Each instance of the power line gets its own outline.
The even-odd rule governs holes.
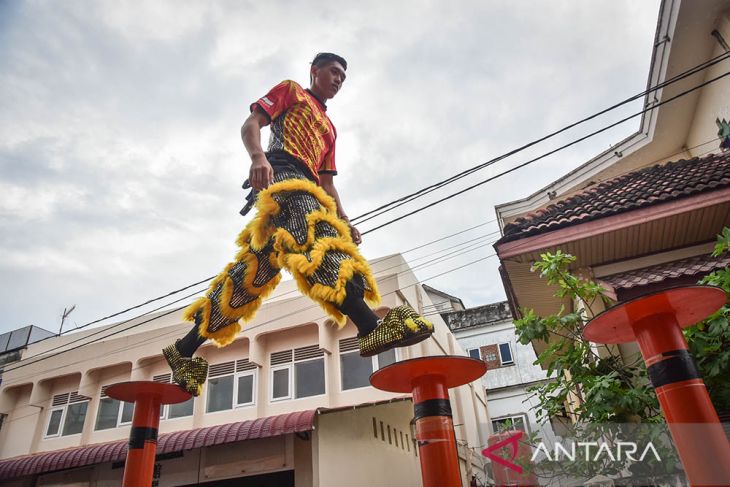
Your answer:
[[[668,99],[653,105],[640,111],[573,141],[527,161],[463,189],[391,220],[360,233],[365,235],[379,229],[418,213],[473,189],[526,166],[560,151],[577,144],[589,138],[606,131],[622,123],[675,100],[707,85],[730,75],[730,70],[728,72],[704,82],[694,87],[684,91]]]
[[[729,58],[730,53],[723,53],[667,80],[657,85],[576,122],[570,124],[560,129],[485,162],[461,172],[442,181],[426,187],[357,216],[353,218],[352,222],[362,223],[374,218],[432,192],[440,188],[513,155],[593,119],[617,108],[697,73]]]

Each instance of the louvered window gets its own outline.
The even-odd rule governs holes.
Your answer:
[[[45,437],[64,436],[78,434],[82,431],[90,398],[79,394],[75,391],[68,393],[54,395],[51,402],[51,407],[45,431]]]
[[[372,357],[361,357],[359,353],[358,337],[353,337],[340,340],[339,345],[340,354],[341,390],[347,390],[356,389],[370,386],[369,378],[372,372],[397,361],[396,350],[392,349]]]
[[[238,359],[240,360],[227,362],[210,366],[207,393],[206,412],[213,412],[230,410],[236,407],[247,406],[254,404],[257,365],[246,359]]]

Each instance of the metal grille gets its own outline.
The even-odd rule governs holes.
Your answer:
[[[294,357],[295,361],[309,359],[324,356],[324,351],[317,345],[313,345],[311,346],[303,347],[295,349],[294,353]]]
[[[70,394],[69,403],[74,403],[86,401],[88,401],[92,398],[86,396],[80,395],[75,391]]]
[[[69,393],[67,393],[63,394],[55,395],[53,398],[52,406],[57,406],[64,405],[68,403],[69,395]]]
[[[272,365],[277,365],[284,364],[292,362],[292,350],[287,350],[285,351],[276,352],[271,354],[270,363]]]
[[[153,382],[162,383],[170,383],[171,381],[171,376],[170,372],[165,374],[157,375],[152,378]]]
[[[248,359],[241,359],[236,361],[236,372],[239,372],[249,370],[253,370],[257,368],[256,364],[251,362],[250,363]]]
[[[352,337],[348,338],[339,340],[339,346],[340,352],[347,352],[359,349],[358,337]]]
[[[234,373],[235,364],[234,360],[229,362],[219,364],[211,365],[209,369],[208,377],[215,377]]]

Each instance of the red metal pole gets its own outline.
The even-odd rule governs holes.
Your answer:
[[[122,485],[124,487],[133,487],[148,486],[152,484],[154,470],[161,405],[179,403],[187,400],[192,396],[177,385],[171,384],[141,381],[114,384],[107,389],[108,396],[121,401],[131,402],[135,404]]]
[[[585,338],[596,343],[622,343],[637,341],[677,451],[691,485],[727,485],[730,481],[730,443],[725,435],[705,385],[691,356],[682,329],[700,321],[716,311],[727,302],[726,294],[719,288],[693,286],[682,288],[676,288],[644,296],[618,305],[597,316],[585,327],[584,334]]]
[[[462,487],[456,441],[448,393],[448,389],[466,384],[480,378],[486,371],[486,364],[479,360],[458,356],[438,356],[436,357],[425,357],[398,362],[376,371],[370,378],[371,384],[378,389],[393,392],[409,392],[413,394],[415,416],[416,436],[424,487]]]
[[[130,434],[122,487],[131,487],[147,485],[151,485],[155,461],[160,411],[160,403],[153,397],[139,397],[135,404],[132,427]]]
[[[462,487],[455,436],[448,393],[444,378],[440,376],[427,375],[415,378],[412,389],[415,414],[416,437],[418,445],[424,487]]]
[[[730,483],[730,446],[704,383],[689,352],[687,343],[674,315],[670,312],[646,317],[633,325],[638,343],[661,407],[688,478],[693,484],[704,483],[708,479],[717,478]]]

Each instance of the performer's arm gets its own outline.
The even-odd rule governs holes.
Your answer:
[[[251,113],[244,123],[241,128],[241,135],[243,143],[252,161],[249,173],[249,180],[252,187],[257,190],[262,190],[273,183],[273,170],[265,155],[261,145],[261,137],[260,132],[262,128],[270,123],[268,117],[260,108],[256,108]]]
[[[333,173],[319,173],[320,185],[324,191],[334,199],[336,203],[338,217],[348,223],[353,241],[355,244],[359,245],[362,241],[360,232],[358,231],[356,227],[349,223],[349,219],[344,211],[340,198],[334,183]]]

